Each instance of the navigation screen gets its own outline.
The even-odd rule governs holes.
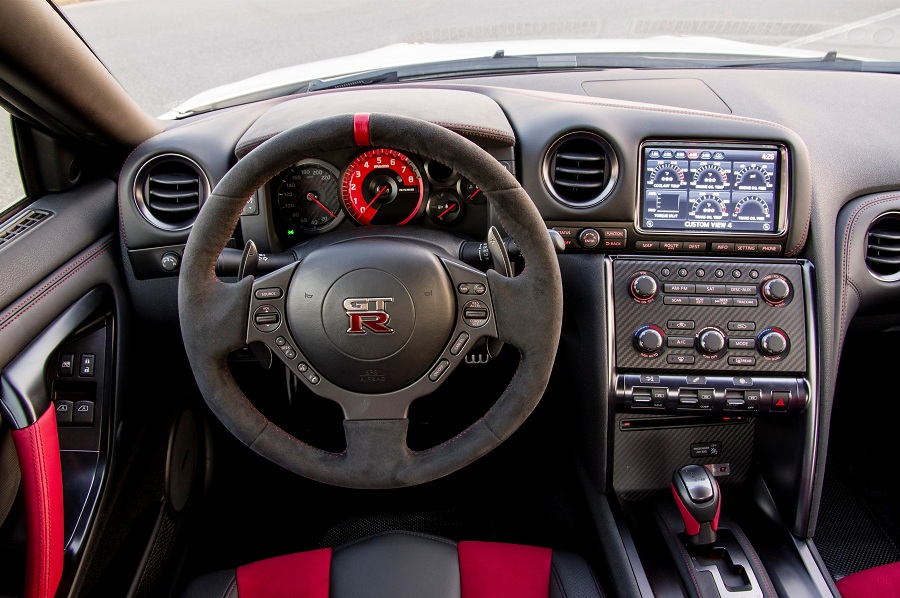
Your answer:
[[[651,144],[643,147],[643,175],[641,203],[642,229],[647,230],[714,232],[744,231],[764,234],[777,232],[779,168],[779,150],[774,147],[743,148],[689,145]]]

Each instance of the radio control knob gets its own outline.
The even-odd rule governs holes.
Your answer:
[[[656,294],[658,290],[658,284],[655,278],[646,274],[642,274],[633,278],[630,285],[630,290],[635,299],[642,302],[651,300]]]
[[[654,327],[647,326],[638,330],[635,335],[635,344],[637,348],[641,353],[650,354],[654,353],[661,349],[663,345],[663,336],[661,332]]]
[[[725,345],[725,337],[721,332],[715,329],[710,329],[701,332],[698,338],[699,351],[708,355],[715,355],[724,349]]]
[[[787,281],[781,278],[773,278],[764,283],[762,289],[762,295],[765,301],[771,305],[781,305],[790,296],[791,290],[791,286]]]
[[[759,337],[759,349],[762,354],[770,356],[777,356],[782,354],[788,349],[788,340],[785,334],[780,331],[770,329],[762,332]]]

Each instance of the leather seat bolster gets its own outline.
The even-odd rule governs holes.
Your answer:
[[[236,570],[230,569],[206,574],[194,579],[186,588],[183,594],[185,597],[208,598],[238,598],[238,592],[236,580]]]
[[[592,570],[585,560],[577,555],[566,552],[555,551],[552,553],[549,591],[548,598],[590,598],[603,596],[600,586]]]

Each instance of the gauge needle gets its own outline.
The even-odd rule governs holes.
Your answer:
[[[380,189],[372,199],[366,207],[367,209],[371,207],[378,198],[389,188],[386,184],[385,186]]]
[[[457,204],[452,204],[446,208],[437,218],[438,219],[443,219],[443,217],[452,211],[457,208]]]
[[[473,200],[481,191],[480,187],[479,189],[478,187],[472,194],[468,196],[469,201],[470,200]]]
[[[306,195],[307,199],[313,202],[319,206],[333,218],[336,218],[336,215],[318,200],[314,194],[310,192]]]

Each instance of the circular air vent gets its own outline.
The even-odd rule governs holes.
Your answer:
[[[614,151],[607,141],[594,133],[586,132],[574,132],[563,136],[550,146],[544,160],[544,180],[551,192],[561,203],[573,207],[589,207],[597,204],[607,197],[615,184],[618,168]]]
[[[868,232],[867,240],[866,263],[869,269],[876,277],[891,281],[900,279],[900,213],[888,213],[874,221]]]
[[[209,180],[196,162],[185,156],[177,154],[164,154],[153,157],[140,167],[134,185],[134,203],[144,218],[153,225],[164,230],[177,231],[189,228],[193,223],[203,202],[209,194]]]

